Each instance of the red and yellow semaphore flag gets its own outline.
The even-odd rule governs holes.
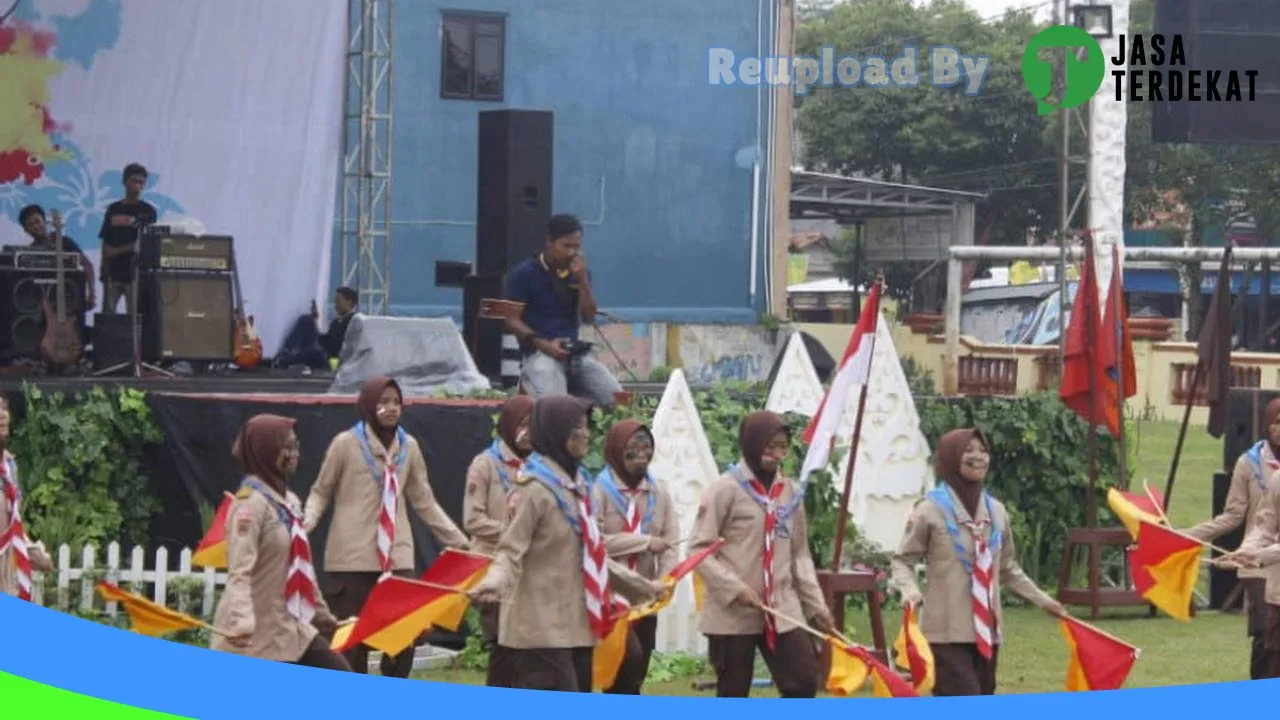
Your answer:
[[[479,583],[492,561],[488,557],[455,550],[445,550],[419,580],[394,577],[387,577],[375,586],[354,622],[341,626],[335,633],[330,645],[335,652],[345,652],[360,643],[390,655],[397,655],[412,645],[420,634],[433,626],[455,631],[460,625],[470,602],[466,592]]]
[[[613,685],[625,655],[629,626],[635,621],[656,614],[671,604],[676,584],[721,547],[725,543],[721,537],[702,550],[691,554],[665,575],[664,580],[668,588],[667,592],[652,602],[642,606],[630,607],[623,601],[615,606],[615,617],[613,626],[603,639],[595,646],[593,653],[593,690],[605,690]],[[699,575],[693,573],[695,602],[699,604]]]
[[[105,601],[120,603],[131,621],[131,628],[134,632],[153,637],[161,637],[170,633],[189,629],[209,627],[206,623],[188,615],[170,609],[136,594],[124,590],[107,582],[100,582],[97,586],[98,591]]]
[[[1107,490],[1107,501],[1111,510],[1126,528],[1133,539],[1137,541],[1140,523],[1145,522],[1155,525],[1163,525],[1162,515],[1163,495],[1154,489],[1141,493],[1119,491],[1114,487]]]
[[[935,663],[931,649],[916,620],[913,608],[909,606],[904,609],[903,623],[893,647],[897,666],[910,672],[913,686],[917,692],[930,692],[935,684]]]
[[[226,532],[227,518],[234,496],[224,492],[224,496],[206,533],[197,546],[192,556],[192,563],[197,566],[218,569],[223,569],[227,567],[226,547]]]
[[[1170,529],[1141,520],[1136,544],[1128,550],[1132,578],[1136,589],[1142,597],[1175,619],[1189,621],[1192,598],[1199,571],[1199,565],[1202,546],[1200,542]]]
[[[849,697],[860,691],[867,679],[871,679],[873,697],[880,698],[920,697],[918,692],[905,680],[887,665],[881,662],[863,647],[847,644],[836,638],[827,638],[832,650],[831,664],[826,683],[828,693],[840,697]]]
[[[1137,648],[1076,619],[1068,617],[1060,620],[1060,626],[1069,648],[1068,667],[1064,686],[1068,692],[1098,690],[1114,690],[1122,687],[1139,655]]]

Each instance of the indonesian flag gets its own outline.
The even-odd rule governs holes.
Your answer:
[[[857,324],[852,333],[843,359],[832,383],[817,411],[804,432],[804,441],[809,446],[799,475],[802,488],[812,472],[827,467],[836,433],[840,425],[849,395],[856,388],[860,388],[868,382],[880,308],[881,284],[875,283],[866,299]]]

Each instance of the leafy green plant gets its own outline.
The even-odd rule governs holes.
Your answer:
[[[709,666],[705,658],[680,652],[666,653],[655,652],[651,657],[646,679],[647,683],[664,683],[679,679],[698,676],[708,672]]]
[[[70,398],[60,392],[48,393],[31,384],[24,384],[25,414],[13,433],[12,448],[20,464],[20,477],[25,495],[24,512],[32,536],[41,540],[52,550],[65,543],[76,553],[87,543],[102,547],[114,540],[145,546],[150,519],[161,508],[144,471],[143,457],[150,448],[163,440],[162,432],[154,421],[142,392],[126,388],[108,393],[99,386]]]

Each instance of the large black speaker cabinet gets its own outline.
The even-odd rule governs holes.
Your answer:
[[[48,300],[56,310],[56,274],[43,270],[5,269],[0,272],[0,360],[10,361],[21,358],[36,359],[40,358],[40,344],[45,334],[44,300]],[[85,335],[85,276],[83,272],[67,271],[64,276],[65,311],[75,320],[82,339]]]
[[[232,294],[232,277],[230,272],[192,272],[166,271],[144,274],[140,303],[143,315],[141,349],[144,361],[181,360],[200,362],[228,362],[234,357],[234,316]]]
[[[483,276],[504,275],[510,267],[535,254],[544,246],[547,225],[552,215],[553,116],[550,111],[513,110],[496,110],[479,112],[476,260],[475,274]]]
[[[1180,71],[1184,80],[1182,101],[1152,101],[1147,97],[1149,82],[1142,82],[1142,97],[1152,103],[1152,141],[1160,143],[1242,144],[1280,144],[1280,71],[1280,3],[1275,0],[1156,0],[1155,33],[1165,37],[1165,65],[1152,70]],[[1217,85],[1221,94],[1227,91],[1228,71],[1237,70],[1242,96],[1241,102],[1205,101],[1209,80],[1202,71],[1198,85],[1199,102],[1187,100],[1189,70],[1221,71]],[[1180,36],[1186,55],[1186,66],[1168,65],[1173,36]],[[1247,70],[1256,70],[1253,101],[1249,101]]]

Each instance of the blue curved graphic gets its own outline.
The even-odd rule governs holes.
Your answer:
[[[42,14],[38,3],[28,0],[22,0],[14,16],[16,20],[28,23],[50,25],[57,35],[58,41],[54,53],[59,60],[76,64],[87,70],[100,52],[113,48],[119,40],[123,18],[122,0],[91,0],[80,14],[72,16]]]
[[[585,714],[617,720],[691,716],[718,708],[731,713],[739,720],[774,720],[779,707],[771,702],[688,697],[637,697],[510,690],[362,676],[250,659],[146,637],[77,618],[0,595],[0,618],[4,618],[4,642],[0,644],[0,672],[68,691],[137,708],[204,720],[291,717],[375,717],[396,711],[415,710],[433,717],[518,716]],[[974,711],[1010,716],[1081,717],[1156,715],[1186,717],[1224,707],[1268,706],[1274,699],[1280,681],[1268,680],[1190,686],[1079,693],[1007,695],[979,698],[924,698],[891,707],[876,705],[874,709],[904,718],[938,718],[938,713]],[[819,699],[790,702],[788,709],[798,713],[857,712],[866,708],[832,706],[857,700]]]

